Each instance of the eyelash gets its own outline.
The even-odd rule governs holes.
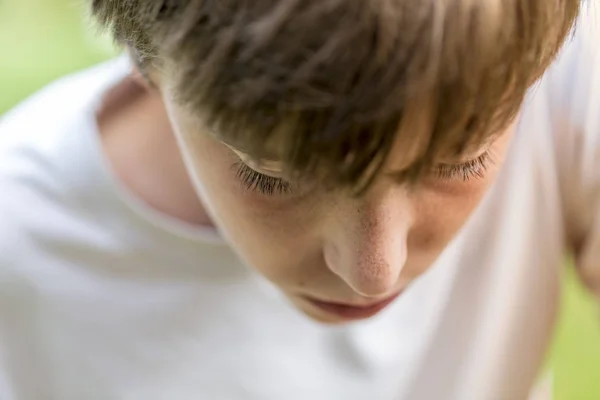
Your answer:
[[[236,176],[242,183],[247,190],[252,191],[257,191],[270,196],[291,194],[293,188],[290,183],[280,178],[273,177],[257,172],[245,164],[240,159],[234,166],[236,170]]]
[[[475,159],[461,164],[442,164],[437,166],[435,172],[438,178],[445,181],[459,179],[464,182],[468,182],[474,179],[483,179],[489,166],[493,161],[489,152],[485,152]]]
[[[250,191],[256,191],[271,196],[292,194],[293,190],[292,184],[280,178],[273,177],[257,172],[245,164],[240,160],[234,166],[237,178],[241,181],[245,188]],[[435,173],[439,179],[446,181],[457,179],[467,182],[473,179],[483,179],[492,159],[490,154],[487,151],[475,159],[461,164],[442,164],[435,167]]]

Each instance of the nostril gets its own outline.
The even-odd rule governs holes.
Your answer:
[[[341,269],[338,267],[341,265],[340,254],[335,246],[330,245],[323,248],[323,258],[326,265],[328,269],[332,271],[335,275],[341,276]]]
[[[406,241],[408,229],[406,225],[407,219],[392,219],[380,214],[370,214],[366,216],[363,212],[359,228],[353,230],[348,228],[349,221],[344,225],[338,225],[347,228],[327,237],[324,241],[322,251],[323,257],[328,269],[344,281],[355,292],[364,297],[383,297],[398,290],[401,272],[407,259],[407,245]]]
[[[395,268],[386,262],[381,260],[357,266],[352,272],[352,276],[349,280],[349,285],[359,294],[366,297],[379,297],[387,295],[393,292],[397,287],[399,276],[399,268]]]
[[[372,253],[357,254],[356,252],[350,252],[351,256],[346,258],[341,257],[341,253],[332,246],[323,250],[323,256],[328,269],[343,280],[354,292],[364,297],[380,297],[388,295],[397,290],[398,282],[403,263],[396,264],[379,255]]]

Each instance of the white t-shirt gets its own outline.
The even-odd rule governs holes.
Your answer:
[[[432,400],[511,400],[528,398],[551,337],[559,299],[561,271],[565,254],[574,248],[581,273],[600,294],[600,53],[600,21],[589,12],[582,19],[578,33],[540,83],[531,90],[501,176],[468,223],[435,264],[395,304],[371,320],[338,327],[323,326],[302,316],[268,283],[244,266],[216,232],[194,228],[160,214],[141,202],[116,179],[102,153],[95,115],[103,94],[131,70],[126,59],[116,60],[54,83],[7,115],[0,124],[0,399],[5,400],[236,400]]]

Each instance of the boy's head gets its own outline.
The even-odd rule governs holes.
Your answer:
[[[370,304],[393,295],[428,268],[473,211],[501,166],[526,90],[543,74],[565,39],[577,15],[579,0],[92,0],[93,14],[130,50],[141,70],[153,80],[165,103],[188,166],[199,193],[215,221],[242,257],[283,289],[300,308],[320,320],[337,321],[340,317],[324,311],[317,300],[358,305]]]

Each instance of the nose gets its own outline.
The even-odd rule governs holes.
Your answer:
[[[406,240],[410,224],[410,209],[407,201],[396,196],[389,196],[385,198],[357,201],[344,205],[338,204],[329,223],[328,236],[324,242],[323,252],[326,266],[357,293],[366,297],[378,297],[393,294],[398,285],[399,278],[407,258]]]

